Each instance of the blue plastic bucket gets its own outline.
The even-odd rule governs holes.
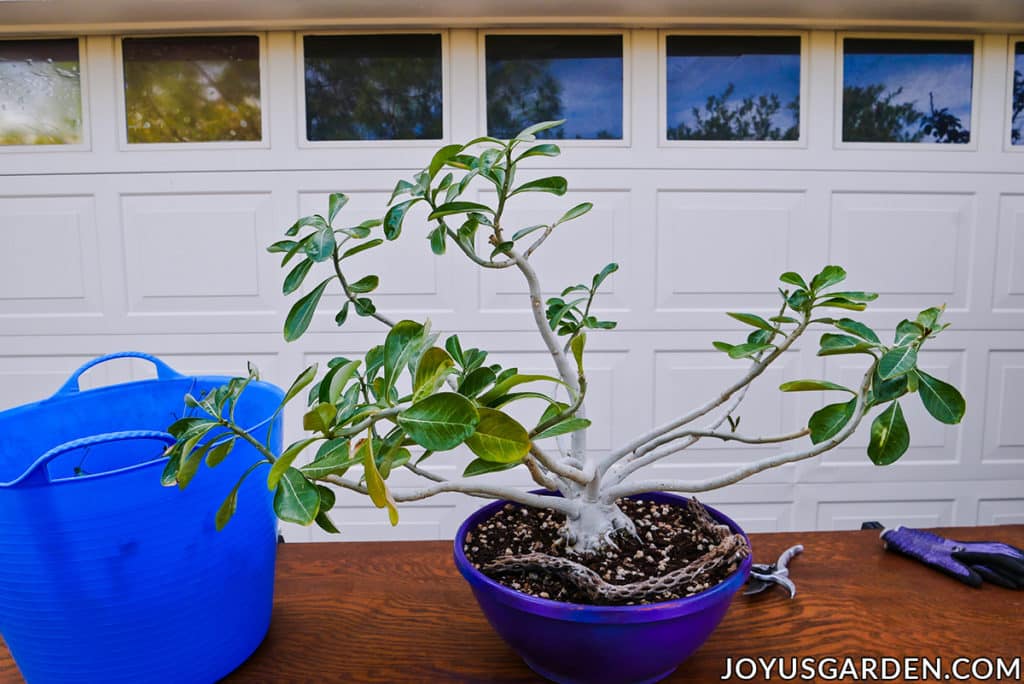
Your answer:
[[[189,414],[182,399],[187,392],[197,396],[227,382],[226,376],[184,377],[153,356],[128,352],[101,357],[83,365],[52,398],[0,413],[0,632],[27,682],[133,682],[210,683],[232,671],[254,651],[267,632],[271,614],[277,527],[270,493],[259,470],[240,488],[236,515],[221,533],[215,530],[214,513],[246,468],[259,458],[256,450],[239,440],[227,460],[213,470],[204,466],[186,490],[161,486],[160,477],[167,460],[161,453],[174,439],[164,431],[176,419]],[[96,364],[119,357],[143,358],[155,364],[158,378],[81,391],[78,386],[79,375]],[[235,419],[262,441],[283,394],[279,388],[262,381],[249,384],[236,408]],[[279,416],[273,421],[274,453],[280,453],[281,429]]]

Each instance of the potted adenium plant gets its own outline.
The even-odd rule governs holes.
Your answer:
[[[534,136],[562,122],[546,122],[529,127],[509,141],[486,137],[440,148],[423,171],[397,183],[384,218],[352,225],[338,220],[347,196],[332,193],[326,214],[301,217],[269,251],[283,254],[284,294],[297,292],[312,272],[319,281],[293,304],[283,327],[287,341],[305,333],[328,287],[345,295],[335,320],[341,327],[351,313],[378,320],[388,332],[362,359],[334,358],[322,374],[315,365],[305,369],[288,390],[281,407],[303,394],[308,402],[302,422],[309,435],[276,453],[232,420],[232,410],[250,379],[240,378],[207,396],[185,398],[197,415],[177,425],[165,479],[188,483],[204,461],[212,468],[229,455],[225,449],[209,450],[202,440],[203,431],[223,427],[259,449],[263,459],[245,474],[265,476],[281,520],[338,531],[330,516],[335,486],[365,494],[397,524],[399,504],[451,492],[498,500],[464,522],[455,539],[455,560],[492,624],[536,671],[556,681],[654,681],[668,674],[712,632],[750,569],[750,549],[744,533],[723,514],[672,493],[700,493],[735,483],[770,468],[814,457],[845,442],[875,409],[867,455],[879,466],[894,463],[908,448],[909,434],[899,400],[915,391],[932,417],[948,425],[960,422],[966,405],[958,390],[917,367],[921,347],[946,328],[936,307],[898,325],[893,343],[884,343],[872,329],[844,314],[863,310],[878,295],[839,288],[846,271],[832,264],[810,277],[784,272],[777,315],[728,314],[753,330],[739,343],[713,342],[717,350],[746,365],[735,381],[711,399],[604,455],[587,450],[587,336],[616,326],[598,318],[592,307],[600,287],[619,267],[609,263],[586,284],[572,284],[547,301],[530,258],[560,226],[589,212],[591,203],[574,205],[550,223],[525,227],[507,225],[506,208],[536,192],[564,195],[568,181],[558,175],[520,182],[516,175],[524,159],[558,156],[559,148]],[[456,334],[442,340],[427,321],[393,320],[377,310],[371,297],[380,277],[351,272],[350,257],[400,238],[407,214],[425,208],[432,252],[444,255],[450,245],[483,270],[515,269],[524,277],[534,320],[555,372],[551,375],[526,374],[488,362],[485,350],[464,347]],[[855,388],[817,379],[783,383],[782,392],[827,391],[843,398],[814,412],[805,425],[780,436],[742,433],[737,410],[750,386],[801,337],[815,326],[824,329],[818,355],[861,354],[869,363]],[[688,481],[638,478],[641,470],[702,440],[782,445],[776,453],[706,480]],[[462,477],[446,479],[429,470],[431,455],[459,448],[467,457]],[[540,490],[531,492],[498,483],[485,475],[515,467],[526,468]],[[386,481],[400,467],[424,479],[423,487],[392,492]],[[509,405],[537,401],[544,408],[535,422],[525,425],[508,414]],[[496,193],[492,204],[462,199],[474,183]],[[222,528],[234,514],[236,486],[215,516]]]

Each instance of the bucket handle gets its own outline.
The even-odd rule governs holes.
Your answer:
[[[55,393],[53,397],[80,392],[79,379],[85,372],[95,366],[114,359],[125,358],[136,358],[148,361],[155,366],[157,373],[157,378],[161,380],[168,380],[184,377],[157,357],[142,352],[132,351],[124,351],[100,356],[87,362],[73,372],[67,381]]]
[[[52,448],[41,456],[19,477],[5,486],[24,485],[38,485],[50,483],[48,471],[46,465],[59,456],[70,451],[99,444],[128,440],[143,439],[157,440],[165,442],[168,446],[176,442],[176,438],[167,432],[151,430],[135,430],[104,433],[68,441]],[[135,465],[143,465],[151,461]]]

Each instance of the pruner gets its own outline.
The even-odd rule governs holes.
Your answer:
[[[777,584],[786,588],[789,592],[791,600],[796,595],[796,589],[794,584],[789,578],[788,564],[795,556],[803,551],[803,546],[799,544],[786,549],[775,562],[770,564],[753,564],[744,594],[749,595],[761,593],[772,584]]]

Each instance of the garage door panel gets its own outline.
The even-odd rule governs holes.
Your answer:
[[[0,269],[0,316],[10,315],[33,318],[101,313],[103,308],[98,255],[95,201],[92,196],[39,196],[35,197],[0,197]]]
[[[998,220],[996,262],[994,277],[995,282],[993,308],[1001,312],[1024,314],[1024,195],[1016,195],[1006,194],[999,197],[999,216]]]

